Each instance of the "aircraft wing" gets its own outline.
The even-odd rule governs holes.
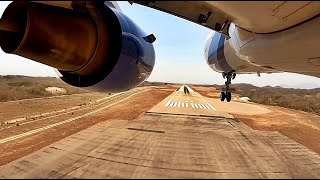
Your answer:
[[[228,35],[228,27],[231,22],[237,26],[248,31],[260,34],[269,34],[291,28],[305,22],[317,17],[320,16],[320,1],[127,1],[131,4],[134,3],[142,5],[168,13],[206,27],[225,35]],[[63,7],[72,9],[72,6],[80,6],[86,2],[84,1],[36,1],[41,3]],[[116,2],[112,4],[118,9],[120,9]]]
[[[245,1],[129,1],[129,3],[135,3],[163,11],[212,29],[226,35],[228,28],[222,29],[221,28],[225,22],[231,22],[240,27],[246,30],[256,33],[266,34],[281,31],[285,29],[290,28],[320,15],[320,1]],[[203,16],[208,19],[203,23]],[[211,14],[208,18],[207,16],[210,11]]]
[[[135,3],[142,5],[162,11],[179,17],[201,25],[213,30],[221,33],[227,36],[227,27],[230,22],[231,18],[225,13],[216,7],[211,5],[210,2],[202,1],[129,1],[130,4]]]

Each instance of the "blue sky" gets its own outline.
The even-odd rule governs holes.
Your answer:
[[[188,21],[165,13],[160,11],[149,8],[136,4],[131,5],[125,1],[118,2],[118,3],[123,12],[135,22],[148,34],[153,33],[157,39],[154,44],[156,55],[156,63],[153,71],[151,75],[148,79],[150,81],[173,82],[192,84],[224,84],[224,80],[220,73],[215,72],[209,68],[204,59],[204,45],[210,30],[194,23]],[[282,73],[278,74],[261,74],[261,78],[256,75],[238,75],[232,83],[249,83],[258,86],[264,86],[268,85],[301,88],[313,88],[320,87],[320,78],[313,77],[289,73]],[[21,74],[31,76],[57,76],[51,67],[14,55],[5,54],[1,49],[0,54],[0,74]],[[0,13],[1,15],[9,3],[2,1],[0,4]]]

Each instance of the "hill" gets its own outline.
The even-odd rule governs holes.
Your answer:
[[[0,102],[24,99],[44,97],[53,96],[57,95],[46,90],[46,88],[51,87],[55,87],[62,88],[66,90],[58,94],[67,94],[84,93],[90,91],[80,88],[78,88],[68,85],[58,78],[54,77],[32,77],[16,75],[8,75],[4,76],[0,76]]]
[[[257,87],[252,85],[246,84],[235,84],[231,86],[233,87],[234,92],[242,96],[249,97],[252,102],[269,105],[278,106],[299,110],[310,112],[320,115],[320,88],[310,89],[295,89],[291,88],[273,87],[269,86],[261,87]]]

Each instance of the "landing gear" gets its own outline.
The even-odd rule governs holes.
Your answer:
[[[225,91],[224,93],[223,90],[220,94],[220,100],[223,101],[224,101],[224,100],[226,97]]]
[[[230,102],[231,100],[231,92],[226,92],[226,98],[227,102]]]
[[[220,100],[223,101],[226,99],[228,103],[229,102],[231,101],[231,93],[229,89],[229,85],[231,84],[231,79],[235,79],[236,75],[237,74],[233,71],[235,70],[233,70],[227,73],[223,72],[222,74],[223,78],[227,78],[227,82],[226,80],[225,85],[226,86],[225,91],[222,91],[220,95]]]

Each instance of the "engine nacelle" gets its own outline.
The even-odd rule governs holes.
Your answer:
[[[16,54],[56,68],[58,71],[62,80],[71,85],[79,87],[85,87],[101,91],[112,92],[118,92],[128,90],[135,87],[147,79],[151,73],[153,69],[155,61],[155,55],[152,36],[147,36],[136,24],[120,11],[110,5],[103,4],[103,1],[89,1],[86,5],[70,9],[33,2],[21,1],[15,1],[10,4],[5,11],[1,19],[3,21],[8,21],[16,23],[19,29],[19,32],[5,32],[0,41],[0,45],[4,52]]]
[[[225,41],[225,37],[221,34],[216,32],[211,32],[208,37],[206,42],[205,49],[205,59],[208,65],[214,70],[218,72],[228,72],[232,70],[225,57],[224,46]]]
[[[229,32],[231,38],[227,40],[225,36],[217,32],[211,32],[208,37],[205,47],[205,51],[204,53],[206,61],[210,68],[217,72],[225,72],[225,73],[233,71],[239,74],[243,73],[247,74],[254,73],[266,73],[273,72],[275,71],[260,67],[255,65],[245,60],[245,58],[240,56],[239,50],[240,48],[238,45],[237,40],[233,32],[231,33]]]

